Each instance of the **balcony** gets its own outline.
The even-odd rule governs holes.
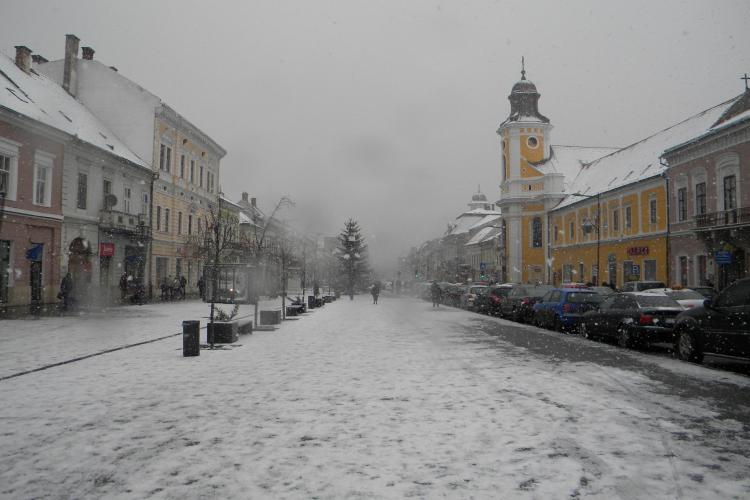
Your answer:
[[[144,214],[136,215],[113,210],[100,210],[100,229],[115,232],[129,234],[141,238],[147,238],[149,234],[148,217]]]
[[[698,215],[695,219],[696,221],[696,229],[711,229],[723,227],[729,227],[748,224],[750,223],[750,208],[746,207]]]

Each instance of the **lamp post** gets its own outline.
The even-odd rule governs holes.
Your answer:
[[[597,237],[596,254],[596,266],[597,272],[594,284],[598,286],[600,282],[600,275],[601,271],[600,264],[600,230],[601,226],[600,213],[600,193],[593,195],[588,195],[581,193],[571,193],[571,196],[577,196],[591,199],[592,198],[597,198],[597,207],[596,224],[592,223],[588,217],[581,225],[583,231],[586,235],[591,232],[592,227],[596,228]]]

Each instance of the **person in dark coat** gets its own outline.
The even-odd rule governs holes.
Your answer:
[[[187,281],[184,275],[181,275],[179,279],[179,284],[180,298],[181,300],[185,300],[186,294],[186,287]]]
[[[127,273],[124,272],[121,276],[120,280],[119,281],[119,286],[121,293],[121,301],[123,302],[126,300],[128,287],[128,278]]]
[[[199,291],[200,298],[205,301],[205,281],[203,276],[200,276],[199,280],[198,280],[197,284]]]
[[[377,304],[380,291],[380,282],[376,282],[372,285],[371,292],[373,299],[373,304]]]
[[[434,280],[430,288],[432,300],[433,307],[439,307],[440,302],[441,298],[442,292],[439,286]]]
[[[64,277],[61,282],[60,289],[60,298],[62,301],[62,310],[65,311],[69,310],[71,304],[73,283],[72,276],[69,271]]]

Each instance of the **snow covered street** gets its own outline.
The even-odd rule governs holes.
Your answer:
[[[424,301],[384,297],[376,307],[366,295],[353,300],[343,299],[283,324],[278,330],[243,336],[231,350],[202,351],[199,357],[183,358],[179,336],[0,381],[2,444],[0,455],[0,496],[4,498],[303,498],[415,497],[424,498],[747,498],[750,494],[750,378],[443,307],[434,310]],[[207,316],[207,305],[196,302],[121,308],[105,316],[4,322],[0,340],[0,377],[109,348],[179,332],[181,320]]]

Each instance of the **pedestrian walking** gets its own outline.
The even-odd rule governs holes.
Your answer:
[[[439,307],[440,302],[442,293],[440,288],[436,281],[433,281],[430,288],[432,300],[433,307]]]
[[[119,286],[121,293],[121,302],[125,302],[127,297],[128,283],[128,277],[127,273],[123,272],[119,281]]]
[[[373,298],[373,304],[377,304],[380,291],[380,282],[376,282],[372,285],[371,289],[371,293]]]
[[[160,286],[161,292],[161,300],[164,301],[168,300],[168,290],[167,279],[168,278],[164,277],[161,280]]]
[[[186,287],[187,281],[184,275],[181,275],[179,279],[179,284],[180,298],[181,300],[185,300],[186,294]]]
[[[199,293],[201,300],[205,300],[205,281],[203,276],[200,276],[199,280],[198,280],[197,284],[199,291]]]
[[[64,277],[61,282],[60,287],[60,291],[58,297],[62,303],[61,307],[63,311],[68,311],[71,305],[73,283],[72,276],[69,271]]]

